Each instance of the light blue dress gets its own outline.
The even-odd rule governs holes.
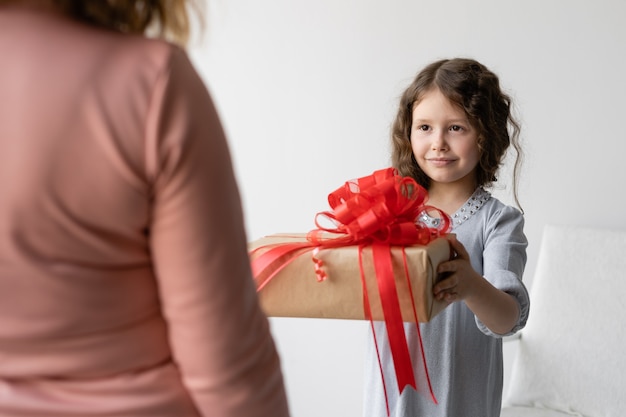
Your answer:
[[[438,404],[434,404],[428,397],[408,387],[398,399],[392,417],[500,417],[503,380],[502,339],[484,326],[462,301],[453,303],[428,323],[420,325],[426,359],[432,385]],[[526,261],[527,240],[523,232],[524,219],[520,211],[504,204],[480,187],[460,210],[452,216],[453,230],[470,255],[473,268],[499,289],[513,295],[520,305],[520,316],[511,334],[523,328],[528,317],[529,305],[528,293],[521,279]],[[386,417],[385,398],[382,385],[380,371],[372,337],[368,339],[365,374],[364,417]],[[386,375],[393,375],[393,366],[389,346],[381,331],[377,331],[379,348]],[[413,354],[416,350],[416,327],[405,323],[410,348]],[[397,390],[397,385],[392,377],[387,376],[387,390]],[[381,323],[374,324],[381,327]]]

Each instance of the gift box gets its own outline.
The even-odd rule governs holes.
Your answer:
[[[433,299],[433,287],[437,279],[436,271],[439,264],[451,258],[451,248],[444,236],[450,231],[451,221],[448,215],[436,208],[426,205],[427,191],[411,178],[400,176],[394,168],[376,171],[371,175],[347,182],[327,197],[332,210],[318,213],[315,219],[316,228],[305,234],[276,234],[254,241],[249,246],[252,268],[261,305],[267,316],[350,319],[366,319],[375,331],[374,321],[384,321],[398,389],[391,397],[396,399],[406,387],[425,389],[436,402],[428,374],[418,322],[428,322],[448,304]],[[403,322],[413,322],[417,329],[417,347],[420,352],[411,358]],[[438,213],[437,227],[423,224],[420,219]],[[388,416],[391,412],[388,389],[384,388]],[[387,387],[380,356],[382,386]],[[322,220],[330,221],[331,227],[323,226]],[[378,350],[378,339],[374,330],[373,337]]]
[[[364,289],[365,285],[372,320],[383,321],[384,317],[376,276],[372,247],[354,245],[288,254],[277,263],[277,267],[283,267],[263,287],[259,292],[260,303],[265,313],[271,317],[290,317],[344,319],[368,319],[364,305]],[[426,245],[398,246],[390,247],[397,296],[403,321],[414,322],[416,315],[420,322],[427,322],[444,309],[447,303],[433,299],[433,286],[437,280],[436,266],[450,258],[450,246],[445,238],[437,238]],[[275,234],[252,242],[249,247],[252,261],[268,250],[281,245],[306,244],[307,240],[305,234]],[[264,282],[264,276],[257,276],[257,283]],[[319,277],[321,267],[323,278]]]

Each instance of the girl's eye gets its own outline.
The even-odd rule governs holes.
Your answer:
[[[419,125],[418,127],[417,125],[417,130],[426,132],[427,131],[431,128],[427,125]]]
[[[463,130],[463,127],[458,125],[452,125],[450,128],[450,130],[455,132],[459,132]]]

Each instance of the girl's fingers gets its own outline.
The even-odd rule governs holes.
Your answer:
[[[450,276],[438,282],[433,288],[433,292],[436,296],[447,291],[450,291],[456,287],[458,283],[457,279],[454,275],[450,275]]]
[[[447,292],[449,293],[445,293],[444,300],[449,304],[454,302],[457,301],[458,297],[458,295],[459,294],[455,293]]]
[[[451,303],[457,300],[458,298],[458,294],[451,289],[443,291],[442,291],[436,294],[435,295],[435,299],[439,301],[446,301],[447,303]]]

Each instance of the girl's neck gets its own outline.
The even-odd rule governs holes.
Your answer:
[[[476,189],[475,183],[467,183],[463,184],[455,183],[432,183],[428,191],[429,195],[427,204],[436,207],[450,215],[454,214],[472,195]]]

